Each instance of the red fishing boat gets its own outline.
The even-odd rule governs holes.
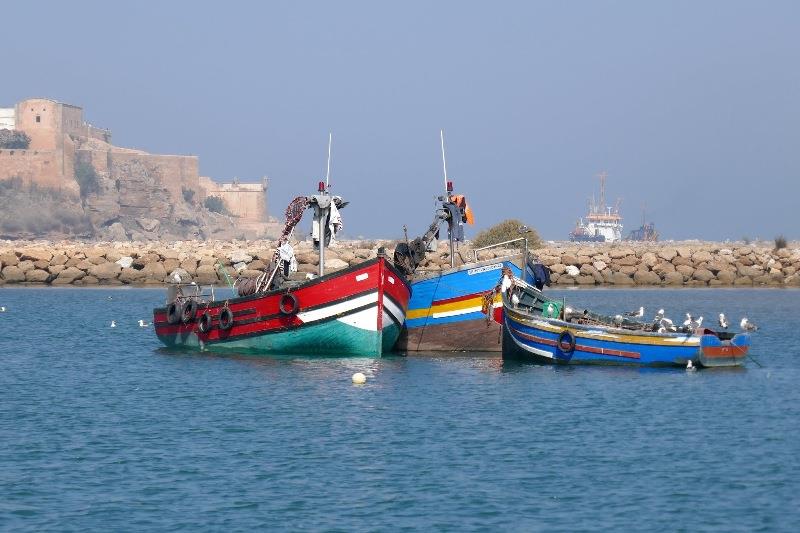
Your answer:
[[[404,323],[411,289],[404,277],[379,250],[378,257],[340,271],[324,274],[324,253],[326,244],[339,217],[338,210],[346,205],[340,197],[330,195],[325,182],[320,182],[318,195],[297,197],[286,210],[286,225],[270,266],[259,279],[237,281],[238,297],[219,301],[203,295],[199,288],[189,289],[185,285],[170,287],[167,306],[153,310],[156,335],[167,346],[199,349],[203,350],[336,356],[345,355],[380,356],[394,347]],[[306,208],[314,208],[314,238],[319,250],[319,277],[299,282],[289,279],[295,260],[288,240]]]

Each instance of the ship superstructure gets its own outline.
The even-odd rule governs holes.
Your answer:
[[[600,183],[600,193],[599,202],[595,201],[594,194],[589,201],[589,210],[586,216],[578,220],[575,228],[570,234],[570,240],[586,242],[617,242],[622,240],[622,233],[623,227],[622,218],[619,212],[620,199],[613,207],[606,205],[605,194],[605,183],[607,176],[606,171],[599,174]]]

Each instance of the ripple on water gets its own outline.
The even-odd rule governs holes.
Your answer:
[[[558,368],[508,363],[487,354],[359,359],[265,358],[170,352],[161,348],[150,330],[136,325],[162,297],[159,290],[44,290],[0,289],[1,300],[13,311],[1,315],[0,432],[0,527],[12,530],[99,530],[404,529],[788,529],[800,519],[798,350],[791,337],[800,305],[797,291],[679,290],[577,291],[565,293],[571,302],[602,310],[665,307],[673,317],[688,311],[713,316],[721,310],[733,318],[745,314],[766,327],[755,338],[754,355],[764,366],[729,372],[623,368]],[[368,384],[354,388],[349,377],[363,371]]]

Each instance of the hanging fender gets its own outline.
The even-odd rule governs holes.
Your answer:
[[[281,314],[286,315],[292,315],[296,314],[299,309],[299,303],[297,297],[291,293],[287,293],[282,295],[279,303],[279,310]]]
[[[570,330],[564,329],[558,337],[557,341],[557,345],[558,349],[566,355],[569,356],[573,353],[576,345],[576,341],[575,337]]]
[[[225,330],[229,330],[233,326],[234,322],[234,317],[233,313],[230,308],[224,307],[220,313],[219,318],[219,325],[220,329]]]

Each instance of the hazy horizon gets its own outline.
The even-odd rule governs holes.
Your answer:
[[[598,191],[597,173],[608,171],[606,196],[610,205],[620,198],[626,234],[640,225],[642,204],[664,239],[800,238],[795,199],[800,191],[800,136],[799,5],[791,2],[607,2],[559,3],[374,2],[238,4],[191,2],[116,4],[21,3],[4,6],[4,82],[0,87],[0,108],[30,97],[45,97],[83,106],[87,121],[112,130],[114,144],[153,152],[199,155],[201,174],[218,180],[270,178],[269,210],[278,219],[293,196],[311,193],[325,172],[328,131],[333,131],[332,190],[352,201],[343,214],[347,236],[399,238],[405,223],[413,237],[431,221],[434,198],[443,188],[439,130],[445,130],[448,175],[473,206],[477,223],[468,236],[505,218],[518,218],[537,229],[544,239],[563,240],[586,209],[587,199]]]

